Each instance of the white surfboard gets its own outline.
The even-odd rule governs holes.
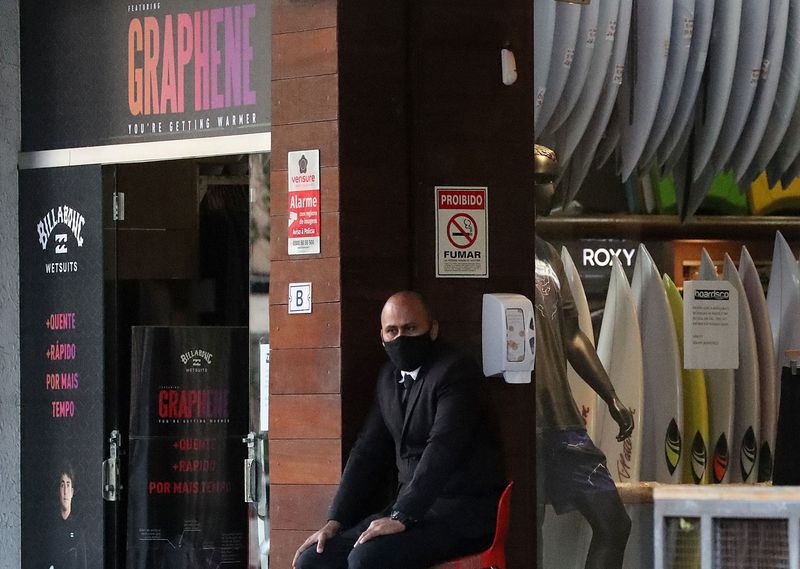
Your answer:
[[[735,399],[736,395],[734,369],[710,369],[704,370],[708,403],[709,437],[709,449],[711,458],[710,479],[711,483],[724,483],[729,482],[732,468],[735,464],[732,453],[734,430]],[[717,280],[718,276],[713,262],[704,248],[701,254],[701,262],[699,276],[700,280]]]
[[[761,439],[760,430],[760,418],[759,373],[756,337],[748,299],[738,272],[730,256],[726,252],[724,260],[723,278],[732,284],[738,293],[739,335],[739,367],[735,370],[736,400],[734,419],[734,438],[732,446],[732,457],[731,482],[754,484],[758,478],[758,446]]]
[[[543,133],[553,133],[566,119],[581,95],[592,61],[598,38],[598,21],[600,10],[599,2],[592,2],[583,8],[578,31],[574,57],[567,82],[560,98],[556,103],[549,120],[544,129]]]
[[[707,84],[704,90],[706,97],[697,97],[697,103],[701,113],[696,129],[692,179],[698,178],[710,158],[718,137],[721,131],[731,92],[736,64],[742,13],[742,0],[723,0],[715,3],[710,49],[706,64]]]
[[[643,355],[644,407],[644,420],[640,422],[643,432],[641,480],[667,483],[679,483],[681,479],[681,466],[683,412],[681,366],[677,336],[670,307],[659,271],[644,245],[640,243],[635,264],[631,288],[639,324]]]
[[[720,133],[706,167],[715,175],[726,165],[742,133],[755,97],[763,64],[771,3],[776,0],[745,1],[742,8],[742,23],[734,77],[727,109]],[[712,99],[711,104],[717,104]]]
[[[614,107],[624,71],[627,52],[631,18],[632,0],[621,0],[615,40],[612,56],[607,73],[605,85],[595,110],[582,138],[578,144],[570,160],[570,175],[566,181],[567,185],[566,189],[567,203],[575,197],[591,165],[599,143],[607,127]]]
[[[771,0],[762,67],[755,98],[740,138],[730,158],[730,166],[737,180],[741,179],[753,159],[766,131],[774,106],[780,81],[785,49],[789,14],[790,0]],[[796,75],[795,70],[787,70],[792,76]]]
[[[743,3],[741,19],[742,23],[734,75],[726,110],[718,136],[708,157],[702,164],[698,161],[694,165],[694,177],[683,217],[691,217],[700,207],[708,192],[715,177],[725,166],[744,128],[757,88],[763,59],[770,3],[763,0]],[[717,102],[714,98],[707,100],[707,107],[716,106]]]
[[[639,161],[640,168],[646,169],[651,165],[657,150],[671,123],[680,98],[686,74],[692,40],[694,25],[695,0],[674,0],[673,8],[669,55],[664,83],[652,129]]]
[[[742,247],[739,265],[739,272],[750,308],[756,339],[759,373],[760,415],[760,433],[758,464],[759,470],[758,482],[767,482],[771,480],[777,430],[778,396],[779,385],[769,314],[763,288],[755,264],[746,247]]]
[[[798,153],[793,162],[780,175],[780,180],[784,188],[788,188],[788,187],[800,174],[800,153]]]
[[[800,0],[790,0],[790,7],[789,12],[784,56],[780,80],[774,105],[762,140],[756,154],[743,177],[738,180],[748,185],[765,169],[779,148],[787,133],[800,96],[800,73],[795,72],[800,66]]]
[[[572,67],[581,15],[584,7],[576,4],[556,2],[556,15],[550,66],[548,72],[547,84],[539,114],[535,121],[534,133],[536,141],[538,140],[550,118],[560,98]]]
[[[635,77],[631,76],[629,67],[624,81],[619,99],[620,111],[619,115],[621,131],[620,141],[621,157],[621,180],[626,181],[634,170],[645,146],[658,110],[659,102],[665,79],[670,48],[670,36],[673,6],[673,0],[638,0],[635,6],[636,14],[636,31],[634,38],[637,62]]]
[[[676,149],[676,146],[686,130],[692,127],[692,117],[699,89],[705,68],[711,35],[714,10],[714,0],[696,0],[695,7],[692,40],[685,76],[676,110],[660,145],[657,153],[659,166],[663,166]]]
[[[776,238],[773,252],[772,265],[767,295],[767,301],[775,351],[777,374],[781,373],[782,367],[789,365],[785,350],[800,347],[800,296],[800,273],[797,262],[789,245],[780,232],[776,232]]]
[[[781,142],[766,168],[769,186],[771,187],[781,180],[785,172],[791,168],[800,154],[800,100],[798,100],[785,134]]]
[[[598,34],[593,56],[583,90],[568,117],[555,133],[555,149],[562,163],[567,163],[590,122],[601,95],[606,78],[617,35],[617,25],[620,8],[620,0],[607,0],[600,4],[600,13],[598,19]]]
[[[595,154],[594,163],[597,169],[601,169],[611,157],[618,146],[621,136],[621,125],[618,119],[618,107],[613,114],[608,126],[605,134],[601,139]]]
[[[579,273],[567,249],[562,246],[561,257],[569,287],[572,293],[578,315],[579,327],[594,345],[594,334],[589,307]],[[597,440],[596,418],[597,412],[597,395],[581,377],[575,371],[568,363],[568,379],[574,400],[584,420],[587,432],[592,440]]]
[[[604,313],[598,340],[597,353],[612,382],[619,398],[633,413],[635,427],[632,436],[624,442],[617,442],[618,427],[606,407],[600,417],[600,449],[606,454],[609,470],[615,482],[639,482],[640,476],[642,445],[643,401],[643,367],[641,338],[633,299],[628,281],[619,260],[615,259],[613,263]]]
[[[534,0],[534,110],[534,129],[538,123],[539,112],[543,103],[547,85],[547,81],[550,65],[555,25],[556,3],[551,0]]]

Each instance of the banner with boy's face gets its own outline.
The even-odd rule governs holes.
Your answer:
[[[23,569],[103,569],[103,507],[101,472],[103,457],[104,410],[103,255],[101,207],[101,167],[91,166],[20,172],[20,312],[21,334],[21,536]]]
[[[270,128],[270,77],[271,73],[270,6],[265,0],[164,0],[147,2],[123,3],[108,0],[34,1],[21,1],[22,94],[23,151],[267,132]]]
[[[127,491],[128,507],[127,542],[127,565],[129,569],[225,567],[232,569],[247,567],[247,506],[244,502],[243,471],[246,448],[242,441],[248,426],[248,328],[206,327],[134,327],[132,343],[131,410]]]

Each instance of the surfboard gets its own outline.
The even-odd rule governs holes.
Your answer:
[[[734,436],[731,455],[734,460],[731,469],[731,482],[756,483],[758,476],[758,449],[761,438],[760,431],[760,413],[759,374],[755,333],[751,312],[745,289],[734,264],[727,252],[724,257],[723,278],[732,284],[738,293],[739,364],[735,371],[735,392]]]
[[[542,104],[534,128],[535,139],[538,140],[550,118],[561,95],[572,67],[581,15],[584,7],[576,4],[556,2],[556,15],[550,66],[548,72],[547,82]]]
[[[636,11],[636,32],[634,36],[637,64],[635,81],[632,76],[623,82],[619,103],[621,166],[621,180],[626,181],[634,170],[643,151],[655,120],[666,74],[670,48],[670,33],[672,25],[673,0],[638,0],[634,7]]]
[[[769,7],[769,16],[763,60],[755,98],[745,125],[739,140],[732,153],[730,160],[730,167],[734,172],[737,181],[741,179],[754,157],[766,132],[773,111],[782,74],[789,17],[790,0],[771,0]],[[797,75],[794,70],[785,70],[792,76]]]
[[[655,263],[644,245],[640,243],[634,269],[631,290],[638,319],[643,354],[644,404],[644,420],[640,421],[643,431],[641,480],[668,483],[679,483],[681,478],[680,460],[683,440],[682,429],[684,424],[681,367],[677,335],[665,289]]]
[[[715,3],[709,54],[706,63],[707,83],[704,89],[705,97],[698,97],[697,103],[704,112],[696,127],[692,180],[697,179],[703,170],[710,157],[722,128],[731,92],[736,64],[742,13],[742,0],[726,0]]]
[[[575,304],[578,315],[579,327],[594,345],[594,334],[589,307],[579,273],[567,249],[563,246],[560,253],[567,279]],[[581,377],[575,371],[568,363],[568,379],[574,400],[584,420],[587,432],[592,440],[597,440],[596,418],[597,410],[597,395]]]
[[[790,9],[783,66],[775,103],[763,138],[755,157],[740,182],[751,183],[766,169],[783,145],[799,144],[796,135],[789,135],[792,125],[800,128],[800,116],[795,120],[795,113],[800,114],[800,107],[797,103],[800,96],[800,75],[794,72],[800,65],[800,0],[790,0]],[[773,185],[781,175],[770,179]]]
[[[744,128],[757,91],[763,64],[771,4],[777,0],[762,0],[757,2],[744,2],[742,8],[742,22],[735,71],[727,109],[720,133],[706,167],[714,175],[726,165],[734,148],[737,144]],[[711,104],[717,104],[712,98]]]
[[[683,466],[682,483],[708,484],[710,479],[708,459],[709,455],[708,448],[709,433],[708,414],[708,402],[704,375],[702,370],[686,370],[683,364],[683,300],[679,291],[668,275],[664,274],[663,281],[669,302],[678,340],[682,370],[684,418]]]
[[[731,451],[733,442],[734,426],[735,400],[736,395],[734,369],[708,369],[704,371],[708,404],[709,438],[709,449],[711,453],[711,463],[713,467],[710,471],[710,483],[726,483],[730,481],[731,467]],[[715,265],[704,247],[701,254],[701,262],[699,276],[700,280],[718,280]]]
[[[596,152],[594,161],[597,169],[601,169],[611,157],[618,146],[621,135],[621,122],[618,116],[619,109],[616,109],[608,126],[605,134],[601,139]]]
[[[766,169],[768,180],[768,184],[771,188],[778,182],[791,177],[784,178],[784,173],[791,169],[800,154],[800,99],[794,109],[793,114],[782,140],[775,153],[768,164]]]
[[[583,569],[586,559],[591,538],[591,527],[579,511],[573,511],[557,515],[551,505],[547,505],[545,509],[545,518],[542,530],[543,541],[545,545],[543,553],[543,569]]]
[[[621,443],[616,440],[619,429],[604,403],[598,400],[598,406],[602,405],[604,411],[599,414],[599,448],[606,454],[609,470],[615,482],[639,482],[640,476],[644,414],[643,403],[643,366],[641,337],[631,290],[620,261],[616,258],[612,264],[610,281],[597,346],[597,353],[612,383],[619,398],[632,412],[635,426],[631,437]]]
[[[758,482],[766,482],[771,481],[777,428],[778,398],[779,381],[768,309],[763,288],[755,264],[746,247],[742,247],[739,264],[739,272],[750,309],[755,333],[759,373],[760,415],[760,433],[758,464]]]
[[[711,35],[714,10],[714,0],[696,0],[694,15],[694,27],[686,73],[682,87],[679,100],[674,114],[657,152],[658,160],[658,165],[663,166],[672,155],[684,134],[692,125],[692,118],[699,89],[705,68]],[[674,160],[679,158],[682,148]]]
[[[556,3],[550,0],[534,0],[534,130],[538,122],[539,112],[543,103],[547,85],[547,80],[550,66],[555,24]]]
[[[763,60],[770,2],[744,2],[742,6],[742,22],[737,55],[732,85],[721,127],[707,159],[702,162],[694,162],[694,173],[689,195],[684,213],[684,219],[693,216],[699,208],[708,193],[714,178],[726,164],[742,132],[755,96]],[[717,105],[717,99],[711,97],[706,106],[707,110]],[[701,132],[706,132],[707,120]]]
[[[788,188],[800,174],[800,153],[798,153],[794,160],[786,170],[780,174],[780,181],[784,188]]]
[[[658,148],[669,127],[678,104],[686,75],[694,27],[695,0],[674,0],[672,18],[672,26],[670,34],[670,42],[669,55],[664,83],[652,129],[639,161],[640,168],[648,168],[654,159]]]
[[[584,178],[588,172],[599,143],[607,127],[614,107],[624,71],[627,52],[632,10],[632,0],[621,0],[613,51],[606,78],[606,82],[594,112],[582,138],[578,144],[570,160],[570,175],[567,179],[566,196],[565,204],[572,201],[580,188]]]
[[[598,21],[600,9],[599,2],[592,2],[583,8],[578,30],[574,56],[569,75],[561,96],[556,103],[548,122],[544,128],[544,133],[553,133],[566,119],[579,98],[584,87],[597,42],[598,28]]]
[[[769,284],[767,292],[767,302],[775,350],[777,374],[781,374],[781,369],[788,364],[788,359],[785,353],[787,349],[793,349],[800,346],[800,296],[800,271],[796,260],[788,243],[778,230],[775,240]]]
[[[567,163],[590,122],[601,95],[607,74],[617,35],[617,25],[620,9],[620,0],[608,0],[600,4],[600,13],[598,19],[598,36],[587,78],[579,99],[567,118],[554,134],[555,142],[555,149],[561,161]]]

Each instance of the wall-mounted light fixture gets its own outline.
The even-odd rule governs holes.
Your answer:
[[[517,67],[515,57],[513,51],[508,48],[503,48],[501,51],[501,65],[502,81],[504,85],[512,85],[517,79]]]

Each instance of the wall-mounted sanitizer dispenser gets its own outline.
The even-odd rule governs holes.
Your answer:
[[[483,294],[482,331],[483,371],[486,376],[502,374],[507,383],[530,383],[535,359],[535,327],[532,301],[521,294],[502,293]]]

